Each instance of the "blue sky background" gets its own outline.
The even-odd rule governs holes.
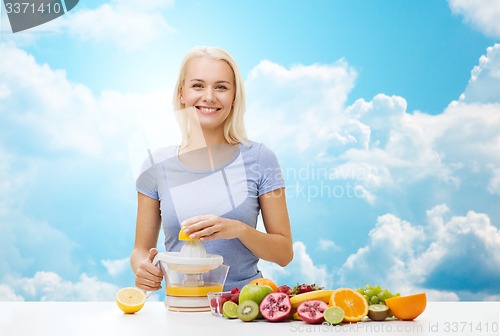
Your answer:
[[[170,104],[179,65],[184,54],[195,45],[220,45],[236,57],[246,80],[248,110],[247,127],[252,139],[265,143],[276,152],[285,173],[295,252],[294,261],[284,269],[262,262],[264,274],[282,284],[313,282],[331,288],[376,283],[402,295],[425,290],[431,300],[500,300],[500,4],[496,1],[294,1],[151,1],[119,0],[110,2],[82,1],[69,13],[49,23],[13,35],[2,5],[0,29],[0,300],[112,300],[117,289],[135,283],[128,261],[134,238],[136,201],[134,180],[145,150],[176,142],[178,135]],[[163,299],[160,292],[152,299]]]

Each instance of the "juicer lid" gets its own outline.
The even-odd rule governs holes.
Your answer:
[[[167,271],[169,269],[188,274],[194,274],[205,273],[210,271],[220,266],[223,262],[223,257],[219,255],[211,254],[207,254],[206,257],[201,258],[185,257],[180,254],[180,252],[160,252],[154,257],[153,264],[155,265],[160,261],[166,264]]]
[[[187,257],[182,256],[179,252],[163,252],[160,260],[165,262],[168,264],[194,265],[209,265],[218,266],[223,263],[223,258],[221,255],[211,254],[207,254],[206,257],[199,258]]]

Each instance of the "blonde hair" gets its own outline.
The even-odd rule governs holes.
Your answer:
[[[191,129],[190,120],[187,113],[178,113],[178,111],[185,109],[185,104],[182,103],[180,97],[180,90],[184,84],[187,68],[192,60],[201,57],[206,57],[215,60],[222,60],[228,63],[232,70],[234,75],[235,85],[235,96],[232,108],[224,124],[224,137],[229,144],[246,143],[247,137],[244,122],[244,116],[246,108],[245,97],[244,82],[236,62],[230,54],[221,48],[213,47],[199,46],[192,49],[188,52],[182,62],[177,82],[174,90],[173,99],[173,107],[176,112],[177,119],[181,131],[182,139],[181,148],[186,146],[188,143]]]

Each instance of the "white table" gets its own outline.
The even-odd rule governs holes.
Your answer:
[[[63,335],[67,336],[82,335],[176,335],[233,335],[237,336],[300,335],[455,335],[500,335],[500,302],[428,302],[425,312],[414,321],[392,321],[345,324],[340,326],[318,325],[309,325],[299,321],[275,323],[260,321],[246,323],[239,320],[229,320],[213,316],[208,312],[198,313],[172,312],[167,310],[162,302],[147,302],[141,311],[133,315],[126,315],[119,310],[114,302],[0,302],[0,336]]]

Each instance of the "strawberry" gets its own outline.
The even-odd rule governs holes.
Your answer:
[[[291,288],[289,286],[285,285],[281,285],[280,287],[279,285],[277,292],[286,293],[284,294],[290,295],[291,293]]]
[[[309,285],[303,284],[299,286],[299,293],[304,293],[313,291],[313,288]]]
[[[323,289],[323,287],[318,286],[315,284],[297,284],[291,291],[291,295],[294,295]]]

